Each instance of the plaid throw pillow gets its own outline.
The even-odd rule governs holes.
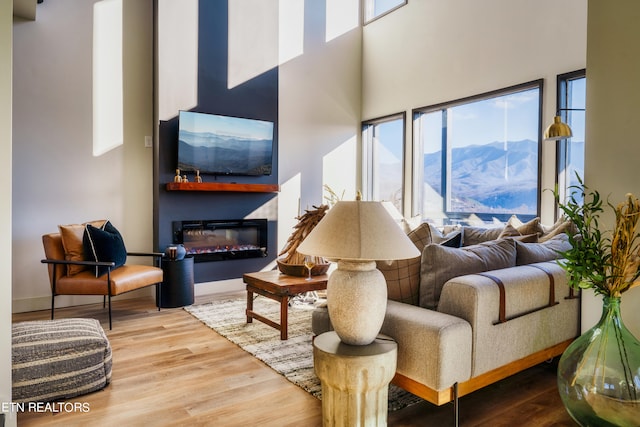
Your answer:
[[[410,304],[417,305],[419,301],[419,292],[420,272],[421,256],[415,257],[417,258],[389,261],[377,261],[377,267],[382,273],[387,283],[388,299]],[[430,225],[424,222],[414,230],[406,234],[422,253],[423,248],[432,241]]]

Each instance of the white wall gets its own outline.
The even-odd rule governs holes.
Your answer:
[[[587,71],[586,138],[585,181],[586,185],[599,191],[603,197],[609,196],[614,205],[623,200],[625,194],[630,192],[640,196],[640,181],[638,177],[638,164],[640,157],[640,145],[637,141],[640,133],[640,82],[637,78],[640,74],[640,28],[637,23],[640,19],[640,3],[635,0],[621,0],[614,2],[605,2],[589,0]],[[624,322],[634,335],[640,338],[640,288],[635,288],[623,295],[621,308]],[[602,308],[601,298],[592,296],[590,292],[585,292],[586,296],[583,300],[583,329],[590,327],[600,318]],[[608,212],[602,225],[613,228],[613,216]]]
[[[454,100],[542,78],[545,84],[543,99],[544,104],[543,125],[553,122],[556,102],[556,75],[584,68],[586,61],[586,29],[587,5],[584,0],[539,0],[483,0],[421,0],[414,1],[386,16],[365,26],[363,34],[363,119],[370,119],[405,111],[410,119],[411,109]],[[555,144],[546,142],[543,146],[542,188],[553,188],[555,180]],[[546,224],[553,220],[553,199],[550,192],[543,192],[542,219]],[[409,119],[407,131],[409,145],[411,140],[411,124]],[[405,200],[409,200],[410,188],[406,188]],[[410,212],[410,206],[405,206],[405,212]],[[410,156],[404,162],[410,165]]]
[[[358,184],[358,145],[361,112],[360,108],[361,88],[360,84],[362,31],[358,25],[358,0],[335,2],[327,0],[325,8],[325,2],[305,2],[303,39],[299,45],[302,49],[296,56],[280,65],[279,74],[279,179],[281,191],[278,197],[278,248],[283,247],[296,222],[295,218],[306,210],[324,203],[323,184],[327,185],[346,199],[354,199]],[[336,13],[346,18],[346,26],[336,22]],[[336,28],[342,29],[335,38],[327,41],[328,35],[336,35]],[[337,10],[330,8],[332,3],[342,9]],[[293,2],[281,2],[281,7],[285,6]],[[281,26],[286,24],[281,15]],[[285,48],[280,40],[281,50]]]
[[[0,188],[0,234],[3,247],[8,248],[11,243],[11,196],[12,166],[11,162],[12,84],[12,23],[13,7],[12,0],[0,0],[0,181],[4,184]],[[11,260],[12,254],[9,252],[0,257],[0,403],[11,403],[11,300],[12,290],[10,285],[11,281]],[[16,426],[15,413],[5,413],[7,426]]]
[[[56,0],[38,5],[37,22],[18,22],[14,25],[13,182],[13,281],[13,312],[49,308],[50,291],[46,268],[39,262],[43,255],[41,234],[57,231],[57,224],[82,222],[99,218],[109,218],[123,235],[129,250],[151,250],[153,240],[152,207],[152,149],[144,147],[144,135],[152,135],[152,0],[129,0],[123,3],[124,144],[98,157],[93,157],[93,45],[93,1]],[[91,297],[57,297],[58,305],[88,303]]]

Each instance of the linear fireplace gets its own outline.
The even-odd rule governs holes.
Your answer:
[[[241,219],[239,220],[209,220],[173,221],[173,244],[184,244],[188,256],[192,255],[195,262],[220,261],[225,260],[267,257],[267,219],[253,219],[247,220]]]

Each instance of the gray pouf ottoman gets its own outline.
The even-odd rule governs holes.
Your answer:
[[[104,388],[111,380],[112,361],[111,346],[100,323],[94,319],[71,318],[58,320],[18,322],[12,325],[12,402],[46,402],[74,397]]]

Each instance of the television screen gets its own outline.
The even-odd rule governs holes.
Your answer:
[[[178,150],[178,168],[184,171],[198,171],[205,174],[228,175],[272,175],[272,163],[274,122],[187,111],[180,111],[179,115]]]

